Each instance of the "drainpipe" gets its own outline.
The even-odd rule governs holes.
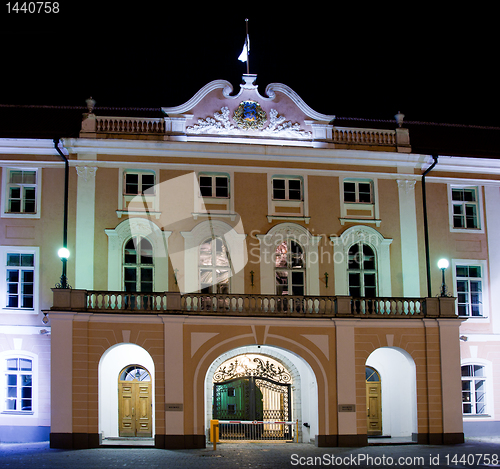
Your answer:
[[[68,195],[69,173],[69,163],[67,158],[62,152],[59,147],[59,138],[54,138],[53,140],[55,148],[63,160],[65,164],[65,177],[64,200],[64,207],[63,230],[63,248],[67,249],[67,238],[68,216]],[[67,257],[61,257],[63,264],[61,280],[60,284],[55,287],[61,288],[70,288],[67,281]]]
[[[430,257],[429,250],[428,227],[427,214],[426,193],[425,176],[434,168],[438,161],[438,155],[432,155],[433,161],[432,165],[422,174],[422,191],[423,205],[424,227],[425,250],[426,256],[427,278],[427,289],[428,293],[427,296],[428,298],[432,297],[431,290],[431,280]]]

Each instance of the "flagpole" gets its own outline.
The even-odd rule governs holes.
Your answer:
[[[247,59],[246,63],[247,67],[247,73],[249,76],[249,56],[250,54],[248,40],[249,36],[248,35],[248,18],[245,19],[246,27],[246,35],[245,42],[247,50]]]

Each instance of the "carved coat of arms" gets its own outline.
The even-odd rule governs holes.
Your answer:
[[[247,130],[260,129],[262,128],[267,120],[266,114],[257,101],[248,100],[240,103],[234,114],[234,120],[237,124],[239,128]]]

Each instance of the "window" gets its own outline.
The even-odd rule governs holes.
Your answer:
[[[462,393],[463,415],[478,415],[486,413],[486,385],[485,366],[473,364],[471,365],[465,365],[461,367],[462,383]]]
[[[369,204],[373,203],[372,186],[371,181],[344,180],[344,202],[349,203],[364,203]]]
[[[127,171],[124,175],[125,179],[124,184],[124,195],[154,195],[155,178],[155,174],[151,172],[137,172]]]
[[[7,358],[5,361],[6,368],[5,377],[5,397],[4,410],[9,411],[26,412],[33,413],[33,365],[31,359],[17,357],[15,358]]]
[[[272,178],[272,196],[273,200],[287,200],[298,201],[302,200],[302,183],[301,179],[287,178]]]
[[[153,292],[153,281],[154,276],[153,267],[153,249],[149,240],[141,237],[134,237],[127,242],[124,249],[124,261],[123,265],[124,273],[124,286],[126,292]]]
[[[221,238],[218,237],[205,240],[201,245],[199,252],[199,275],[200,291],[203,293],[219,293],[224,294],[229,293],[229,280],[231,273],[229,254],[226,246]]]
[[[35,271],[35,255],[31,253],[8,252],[6,255],[6,302],[5,307],[9,308],[34,309],[34,293]]]
[[[290,239],[279,244],[275,252],[275,282],[277,295],[296,295],[301,296],[305,295],[305,257],[303,248],[299,243],[292,239]]]
[[[38,218],[40,215],[40,174],[38,169],[24,169],[4,168],[2,178],[2,182],[4,189],[2,193],[2,216],[14,218]]]
[[[229,198],[229,177],[224,175],[200,175],[199,177],[200,197],[223,198]]]
[[[455,265],[456,283],[456,288],[458,311],[458,316],[479,317],[483,316],[483,289],[482,266],[478,265]]]
[[[454,229],[480,229],[479,216],[478,195],[478,191],[476,187],[468,187],[464,188],[451,188],[452,220],[452,225]]]
[[[348,279],[349,295],[356,298],[364,297],[373,298],[377,296],[376,261],[374,251],[369,245],[362,243],[356,243],[349,248],[348,255]]]

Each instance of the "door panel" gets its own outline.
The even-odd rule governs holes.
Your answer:
[[[367,382],[366,385],[367,413],[367,431],[368,435],[381,435],[382,433],[381,397],[381,387],[380,382]]]
[[[135,431],[134,402],[135,398],[133,390],[133,385],[130,381],[125,383],[119,383],[119,436],[128,437],[135,436]]]
[[[119,382],[119,437],[152,437],[152,410],[151,387],[151,382],[142,382],[134,381]]]

